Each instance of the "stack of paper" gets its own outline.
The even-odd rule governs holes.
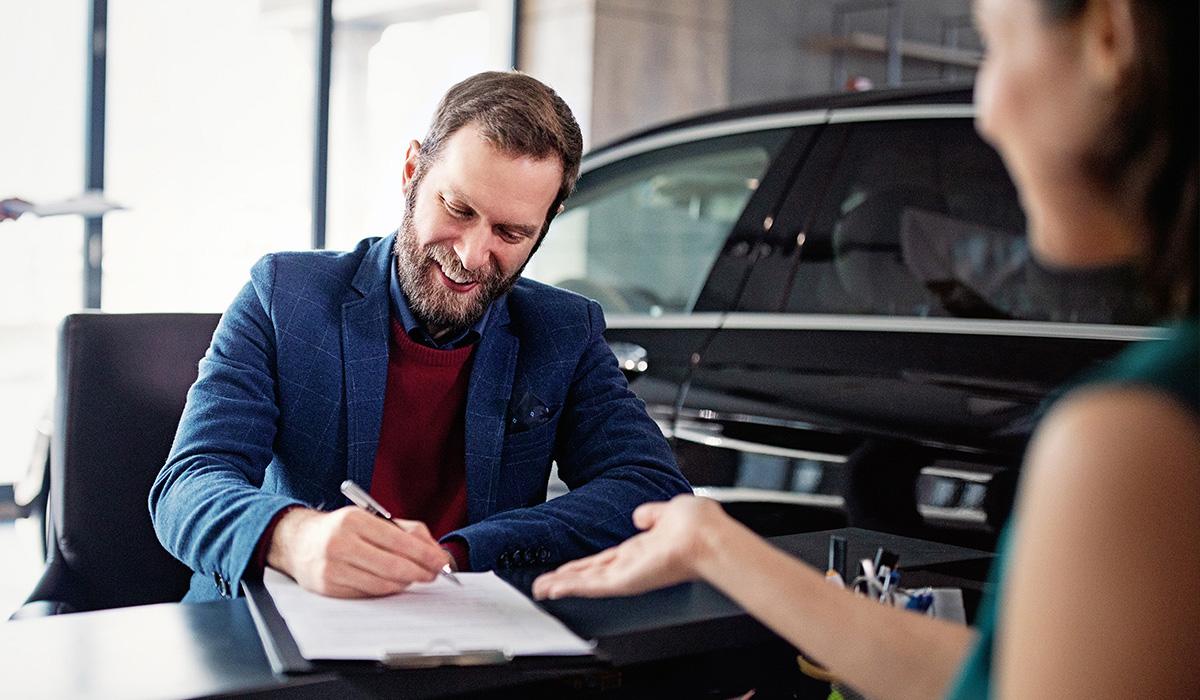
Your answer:
[[[493,573],[455,573],[462,586],[440,577],[430,584],[415,584],[401,594],[375,599],[338,599],[307,592],[288,576],[268,568],[262,580],[304,658],[312,660],[384,659],[397,654],[449,655],[491,650],[510,656],[539,655],[580,655],[592,653],[592,646],[568,630],[565,626]]]

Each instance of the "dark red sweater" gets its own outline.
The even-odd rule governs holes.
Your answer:
[[[435,539],[467,524],[465,469],[465,414],[466,394],[475,344],[452,350],[438,350],[424,346],[411,339],[400,324],[392,320],[385,403],[370,492],[394,517],[425,522]],[[259,577],[266,565],[267,549],[276,525],[289,508],[277,513],[260,538],[248,573]],[[459,569],[470,570],[469,549],[465,540],[452,538],[441,544],[454,556]]]
[[[465,403],[475,344],[452,350],[440,350],[424,346],[411,339],[398,322],[393,320],[383,415],[370,492],[394,517],[425,522],[435,539],[467,524],[465,465]],[[467,568],[461,552],[451,547],[460,566]]]

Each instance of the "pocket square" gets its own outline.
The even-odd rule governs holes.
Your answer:
[[[525,432],[546,423],[552,416],[554,411],[542,402],[531,392],[526,391],[519,395],[515,394],[509,405],[506,421],[506,433],[512,433]]]

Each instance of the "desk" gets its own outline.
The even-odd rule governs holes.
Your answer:
[[[602,660],[528,659],[500,667],[382,671],[371,665],[343,665],[309,675],[281,677],[272,674],[244,599],[197,604],[163,604],[77,614],[0,624],[0,687],[8,698],[161,698],[242,695],[282,697],[337,697],[341,699],[393,696],[422,698],[474,692],[498,695],[553,697],[571,693],[599,696],[633,692],[645,682],[668,688],[685,674],[698,678],[759,671],[744,665],[786,658],[792,653],[782,641],[709,586],[696,583],[623,599],[551,601],[544,606],[580,636],[597,640]],[[847,537],[849,562],[872,555],[879,545],[899,553],[907,585],[960,585],[978,593],[990,555],[984,552],[853,528],[771,538],[773,544],[815,565],[823,566],[830,533]],[[527,592],[533,574],[509,579]]]

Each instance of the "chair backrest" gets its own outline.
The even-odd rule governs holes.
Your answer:
[[[120,314],[84,313],[67,316],[62,325],[58,355],[58,383],[51,453],[48,566],[60,566],[56,595],[78,611],[179,600],[186,593],[191,571],[163,549],[152,528],[147,503],[150,487],[167,458],[188,391],[197,376],[198,364],[209,345],[220,314]]]

